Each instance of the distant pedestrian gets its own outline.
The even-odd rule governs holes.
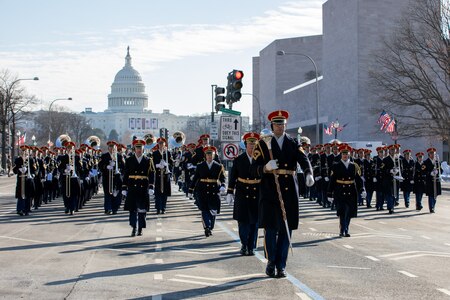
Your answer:
[[[7,174],[9,178],[11,176],[12,162],[11,157],[8,155],[6,155],[6,160]]]

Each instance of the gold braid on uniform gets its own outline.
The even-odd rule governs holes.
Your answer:
[[[361,170],[360,166],[356,163],[354,163],[355,167],[355,175],[358,174],[356,175],[361,176]]]
[[[258,140],[255,145],[255,147],[253,151],[252,158],[252,159],[256,160],[260,157],[258,156],[262,156],[264,160],[264,155],[262,150],[260,146],[260,140]]]
[[[305,154],[304,150],[302,146],[301,146],[297,149],[304,154]]]
[[[150,162],[149,160],[149,165],[148,174],[151,172],[155,172],[156,170],[154,165],[153,158],[151,157],[149,158]]]

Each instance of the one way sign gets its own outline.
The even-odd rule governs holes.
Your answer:
[[[220,140],[223,142],[239,142],[241,138],[241,117],[239,116],[221,116],[221,121]]]

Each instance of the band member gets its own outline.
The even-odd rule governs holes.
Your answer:
[[[121,178],[121,172],[124,167],[124,163],[122,157],[118,152],[118,144],[114,141],[107,141],[108,151],[102,155],[98,164],[100,172],[102,173],[102,183],[104,191],[104,206],[105,214],[116,214],[120,206],[121,199],[122,195],[120,194],[122,185]]]
[[[410,202],[410,195],[413,189],[414,177],[414,173],[415,163],[413,159],[411,158],[411,154],[412,150],[407,149],[403,151],[403,156],[401,159],[402,163],[400,164],[401,166],[401,172],[404,179],[403,180],[400,184],[401,189],[403,192],[405,204],[405,208],[409,208]]]
[[[321,176],[323,180],[322,180],[321,184],[322,202],[322,207],[327,208],[331,206],[331,204],[328,200],[328,194],[329,178],[331,170],[330,166],[328,163],[328,158],[331,154],[331,144],[327,143],[324,145],[325,151],[321,153]]]
[[[380,170],[383,174],[383,191],[387,204],[387,209],[389,210],[389,214],[392,214],[394,211],[395,202],[395,198],[397,190],[398,180],[394,177],[399,174],[399,169],[395,155],[396,148],[395,145],[388,146],[388,151],[389,155],[383,159],[382,166],[381,164]]]
[[[173,161],[170,154],[169,154],[166,146],[167,144],[165,138],[157,138],[157,150],[153,152],[153,162],[156,168],[155,179],[155,203],[157,214],[165,214],[166,209],[167,199],[171,194],[170,173],[170,169],[173,164]]]
[[[243,138],[246,149],[246,151],[234,159],[232,168],[229,176],[227,202],[231,205],[234,201],[233,212],[233,219],[238,221],[238,226],[241,243],[241,247],[240,254],[252,256],[256,247],[258,231],[258,213],[259,185],[262,179],[254,177],[250,173],[250,166],[252,162],[253,151],[256,143],[259,139],[259,134],[251,132],[244,135]]]
[[[384,209],[385,196],[383,188],[384,175],[381,169],[382,163],[383,165],[383,160],[385,157],[385,152],[384,147],[381,147],[381,146],[376,148],[377,154],[378,155],[374,157],[374,168],[375,168],[373,181],[375,186],[376,196],[376,209],[377,211],[381,210],[385,210]]]
[[[333,165],[330,180],[330,191],[332,191],[337,208],[337,215],[340,219],[340,237],[350,237],[349,228],[351,218],[356,217],[357,215],[358,198],[361,194],[365,198],[365,192],[363,188],[363,182],[361,176],[361,171],[358,164],[350,161],[349,154],[351,147],[347,145],[343,145],[340,147],[341,161]]]
[[[59,165],[58,169],[63,176],[60,177],[61,181],[62,191],[65,208],[65,213],[73,215],[73,213],[78,207],[78,198],[81,193],[81,184],[77,174],[79,174],[81,165],[79,159],[76,158],[75,153],[75,143],[70,141],[71,142],[65,142],[64,145],[66,149],[66,154],[61,155],[59,158]]]
[[[31,208],[31,202],[34,195],[34,181],[33,177],[36,172],[36,167],[33,159],[29,155],[30,151],[29,146],[21,145],[20,148],[23,154],[15,159],[13,170],[14,174],[17,174],[17,179],[15,196],[17,199],[17,214],[21,216],[30,214]]]
[[[192,163],[194,166],[198,166],[197,165],[205,160],[205,155],[203,149],[208,146],[209,146],[209,141],[210,137],[209,134],[204,134],[200,136],[199,143],[198,147],[195,150],[192,157]],[[220,161],[218,155],[214,155],[214,160],[220,164]]]
[[[207,238],[211,235],[214,228],[216,215],[220,213],[220,205],[221,203],[219,193],[223,194],[226,192],[225,187],[224,166],[214,160],[214,157],[217,152],[216,148],[212,146],[208,146],[203,148],[204,153],[206,160],[198,164],[189,190],[190,199],[195,190],[197,197],[197,205],[202,214],[202,218],[205,235]]]
[[[426,194],[428,197],[428,201],[429,209],[430,213],[435,213],[435,207],[437,199],[437,196],[441,195],[441,186],[440,177],[441,171],[439,161],[436,157],[436,149],[432,147],[427,149],[428,158],[424,161],[426,177]]]
[[[154,195],[154,186],[155,168],[152,160],[143,155],[143,148],[145,144],[145,140],[135,139],[132,143],[135,153],[126,159],[123,177],[122,195],[126,197],[124,209],[129,211],[129,223],[132,228],[131,237],[136,236],[136,227],[138,228],[137,233],[138,236],[142,235],[142,229],[146,227],[146,213],[149,209],[150,202],[149,197]]]
[[[292,230],[297,230],[299,221],[299,207],[297,181],[295,181],[297,162],[305,173],[306,184],[309,188],[314,184],[314,180],[310,163],[302,148],[286,133],[286,123],[289,116],[288,111],[278,110],[268,114],[268,119],[271,123],[271,127],[273,131],[273,136],[268,135],[262,136],[253,153],[253,162],[251,168],[251,174],[255,177],[261,176],[259,211],[259,227],[265,229],[265,252],[268,262],[265,273],[270,277],[286,277],[286,263]]]
[[[363,181],[365,180],[364,167],[364,148],[359,148],[361,149],[354,149],[354,153],[356,156],[354,160],[355,163],[358,164],[359,168],[361,172],[360,176],[362,177]],[[364,203],[364,196],[363,198],[360,194],[358,197],[358,206],[362,206]]]
[[[423,194],[426,193],[426,182],[427,178],[425,170],[426,170],[426,166],[423,163],[424,152],[419,152],[417,153],[416,154],[416,160],[415,164],[414,177],[413,192],[415,193],[416,201],[416,210],[420,211],[423,208],[422,201]]]
[[[373,152],[369,149],[365,149],[364,154],[365,157],[364,162],[364,187],[366,191],[366,207],[368,208],[372,208],[371,204],[373,193],[375,190],[375,184],[374,180],[375,176],[374,170],[375,172],[375,164],[374,160],[372,160],[371,156],[371,152]]]

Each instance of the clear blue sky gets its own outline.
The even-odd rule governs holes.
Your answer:
[[[326,0],[283,1],[279,0],[228,1],[202,0],[155,1],[145,0],[126,1],[108,0],[43,0],[39,1],[9,0],[0,0],[2,15],[0,19],[0,69],[8,69],[20,78],[39,76],[39,82],[21,82],[29,91],[43,101],[37,108],[48,108],[48,103],[56,98],[73,97],[73,101],[65,105],[74,111],[82,111],[86,107],[92,107],[94,111],[102,111],[107,108],[107,97],[115,75],[124,65],[127,45],[129,45],[133,66],[142,76],[149,99],[149,108],[156,112],[168,109],[179,115],[207,113],[211,110],[211,84],[226,85],[226,73],[234,69],[241,69],[245,72],[243,92],[252,92],[252,57],[258,55],[259,51],[276,39],[322,33],[321,6]],[[247,116],[251,111],[251,96],[243,96],[242,101],[234,105],[234,109],[240,110]]]

